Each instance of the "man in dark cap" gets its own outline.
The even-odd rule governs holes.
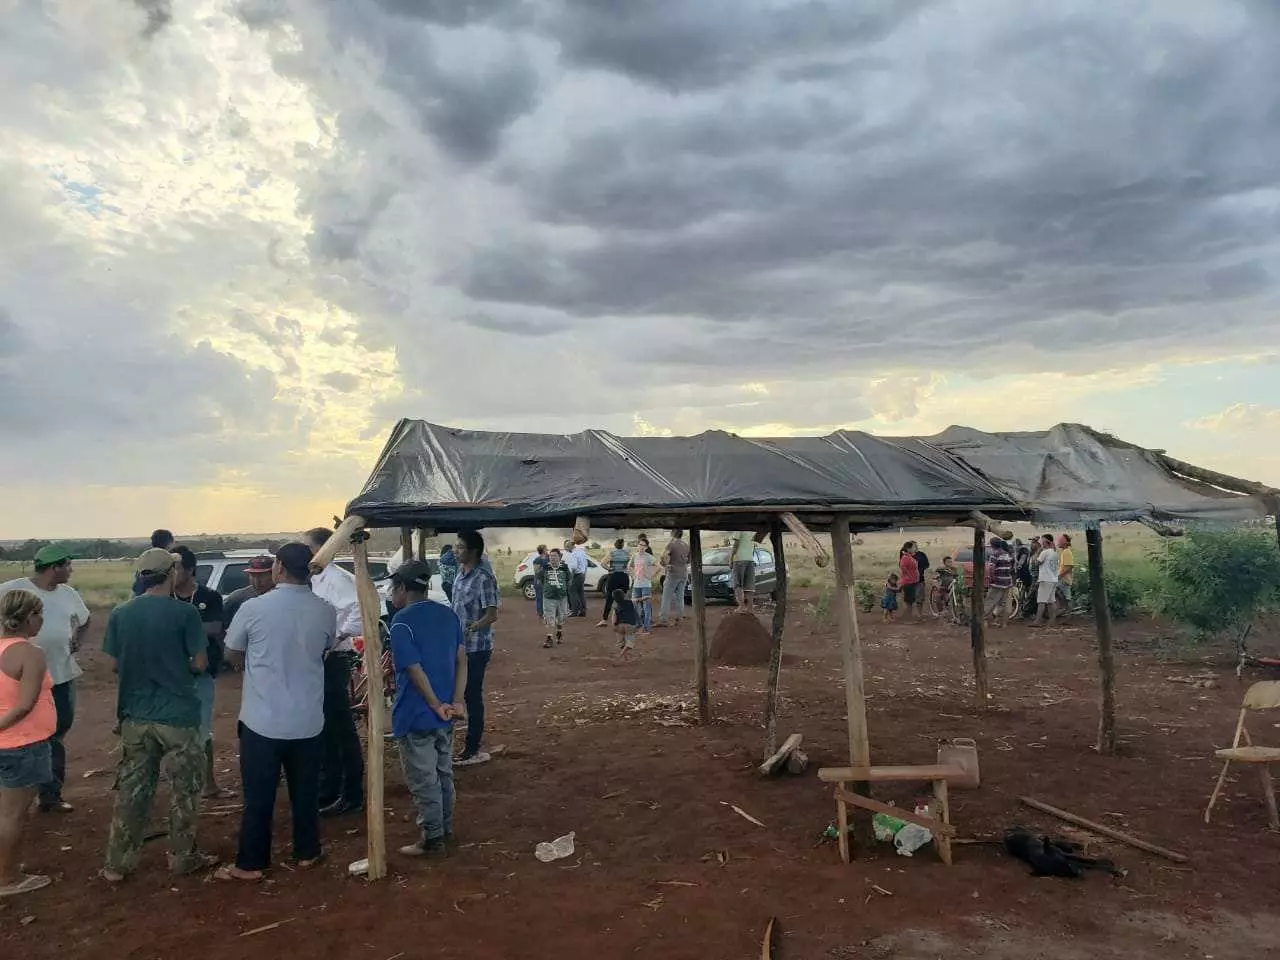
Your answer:
[[[227,596],[223,603],[223,622],[224,634],[229,628],[236,613],[246,601],[270,591],[274,585],[272,574],[275,559],[269,555],[261,555],[250,560],[245,571],[249,582],[247,586],[238,589]]]

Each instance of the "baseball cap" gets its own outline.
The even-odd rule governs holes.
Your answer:
[[[178,556],[166,550],[158,548],[150,548],[141,554],[135,563],[135,572],[142,575],[160,575],[167,574],[178,561]]]
[[[432,575],[431,566],[423,561],[413,561],[400,567],[391,577],[392,584],[425,591],[429,588]]]
[[[269,555],[261,555],[250,560],[246,568],[246,572],[250,574],[272,573],[274,565],[274,558]]]
[[[41,548],[34,556],[34,565],[42,567],[56,565],[72,559],[72,554],[66,546],[61,544],[50,544]]]

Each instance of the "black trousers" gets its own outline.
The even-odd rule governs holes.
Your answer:
[[[243,810],[236,865],[241,870],[263,870],[270,866],[272,823],[277,789],[282,769],[291,803],[293,835],[293,855],[295,860],[314,860],[321,855],[318,772],[321,749],[320,736],[299,740],[280,740],[263,737],[241,723],[238,727],[240,742],[240,763],[243,791]]]
[[[485,714],[483,689],[486,671],[491,657],[491,651],[467,653],[467,681],[464,693],[464,701],[467,712],[467,732],[465,744],[465,755],[469,756],[479,752],[484,730]]]
[[[319,788],[321,806],[327,806],[340,798],[354,804],[363,803],[365,782],[362,749],[351,707],[350,681],[355,653],[340,652],[329,654],[324,661],[324,727],[321,735],[322,747]],[[382,695],[381,677],[369,685],[369,696]]]
[[[573,573],[571,579],[569,593],[570,609],[571,615],[580,616],[586,616],[585,587],[585,574]]]
[[[630,585],[629,578],[625,572],[619,571],[612,571],[607,575],[605,590],[605,598],[602,616],[602,620],[608,620],[613,607],[613,592],[617,589],[628,590]]]
[[[75,680],[53,685],[51,691],[56,713],[56,728],[50,740],[53,780],[40,784],[38,790],[38,801],[41,807],[52,807],[61,802],[66,769],[66,754],[64,738],[74,723],[76,702]]]

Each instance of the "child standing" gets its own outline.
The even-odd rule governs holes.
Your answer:
[[[547,633],[543,648],[549,648],[562,643],[562,630],[569,613],[569,595],[572,577],[568,567],[562,563],[562,551],[553,548],[549,553],[543,586],[543,615]]]
[[[901,590],[898,574],[890,574],[887,578],[881,603],[882,613],[882,621],[891,622],[894,617],[894,613],[898,608],[898,594]]]
[[[619,655],[622,660],[629,660],[635,644],[635,638],[639,623],[639,615],[635,603],[627,597],[624,590],[618,589],[613,592],[614,608],[614,632],[619,636],[618,643]]]
[[[652,630],[652,579],[656,564],[653,554],[649,552],[647,540],[642,539],[631,561],[632,581],[632,598],[635,602],[639,618],[640,632],[648,635]]]

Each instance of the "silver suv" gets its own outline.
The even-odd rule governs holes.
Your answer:
[[[197,553],[196,579],[199,583],[217,591],[224,597],[248,584],[247,566],[253,558],[271,553],[265,548],[255,550],[240,550]],[[369,557],[370,575],[377,581],[388,576],[388,557]],[[354,560],[349,557],[338,557],[334,562],[350,572],[354,572]]]

